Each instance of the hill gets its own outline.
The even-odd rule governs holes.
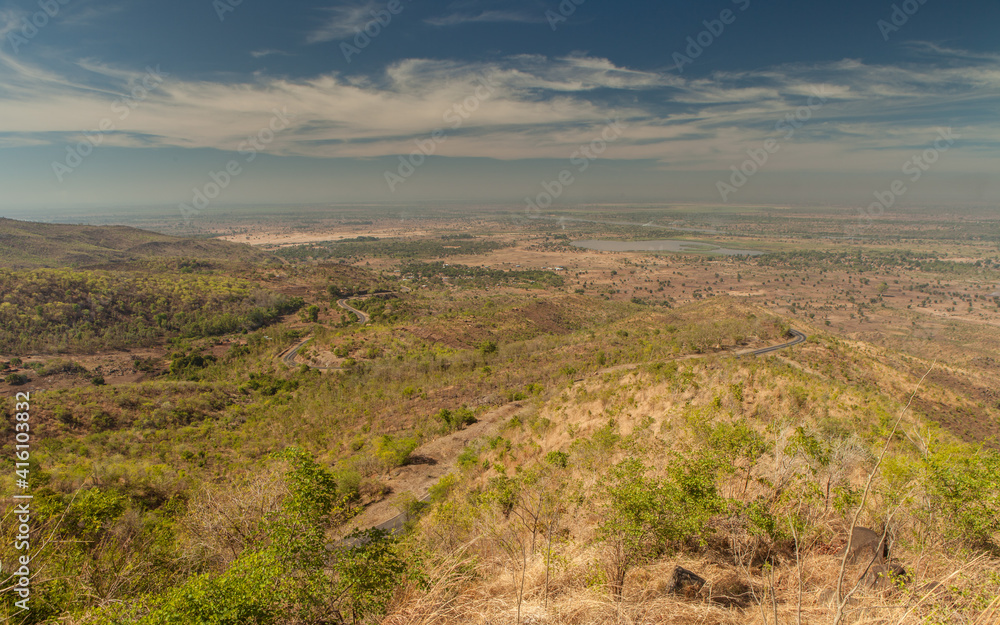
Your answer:
[[[245,245],[220,241],[169,236],[125,226],[97,226],[37,223],[0,218],[0,265],[14,269],[80,267],[158,258],[188,258],[208,260],[245,262],[249,260],[263,260],[266,255]]]
[[[97,247],[137,259],[72,268],[0,270],[0,353],[10,354],[0,397],[0,455],[24,463],[0,482],[0,516],[15,518],[16,494],[32,494],[32,612],[20,614],[13,594],[0,595],[0,618],[17,625],[312,624],[371,625],[735,623],[994,623],[1000,594],[999,388],[995,328],[954,320],[926,337],[918,323],[839,327],[834,308],[799,297],[788,309],[747,293],[836,288],[824,266],[771,268],[774,259],[667,259],[545,251],[543,238],[446,259],[424,234],[407,250],[373,248],[354,260],[291,255],[281,265],[144,257],[199,243],[111,227]],[[851,314],[881,319],[909,302],[911,277],[867,271],[842,277]],[[0,569],[18,571],[17,525],[0,526]],[[856,562],[841,557],[856,526],[875,539]],[[995,314],[980,298],[967,316]],[[18,453],[29,431],[31,454]],[[790,328],[808,338],[790,343]]]

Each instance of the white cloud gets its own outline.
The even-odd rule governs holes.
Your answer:
[[[336,7],[332,7],[326,10],[328,14],[323,25],[307,35],[306,42],[310,44],[345,39],[353,36],[366,25],[374,19],[372,12],[377,10],[378,6],[375,2],[370,1],[360,4],[347,4]]]
[[[949,62],[946,67],[873,66],[850,60],[820,65],[786,65],[746,74],[718,73],[708,78],[690,79],[671,72],[640,71],[618,66],[606,59],[578,55],[565,57],[516,56],[489,63],[410,59],[393,64],[380,76],[353,79],[330,73],[299,81],[262,77],[249,82],[229,83],[167,79],[124,119],[111,107],[143,74],[86,62],[78,63],[103,89],[19,62],[0,52],[0,134],[6,133],[5,143],[35,143],[97,127],[103,118],[111,118],[118,133],[108,136],[106,145],[179,146],[233,150],[268,123],[275,108],[286,108],[293,117],[292,127],[280,133],[270,148],[276,154],[327,157],[373,157],[411,152],[416,139],[427,138],[436,127],[449,131],[437,154],[508,159],[546,157],[567,158],[579,145],[593,141],[609,118],[625,118],[630,128],[608,151],[606,157],[657,159],[680,168],[723,169],[746,158],[746,150],[775,134],[775,123],[818,93],[828,100],[774,159],[776,168],[862,171],[895,166],[917,145],[933,140],[936,125],[956,125],[956,131],[984,146],[964,162],[957,149],[948,162],[975,168],[996,167],[1000,152],[1000,126],[988,114],[1000,101],[1000,71],[990,64]],[[444,116],[463,102],[475,107],[456,131]],[[474,98],[485,76],[492,85],[489,98]],[[954,106],[970,107],[957,116]]]
[[[425,23],[435,26],[448,27],[471,23],[499,23],[503,22],[524,23],[545,23],[544,16],[512,11],[496,10],[486,10],[481,12],[467,13],[458,12],[426,19]]]
[[[261,50],[250,51],[250,55],[255,58],[261,58],[274,55],[280,55],[287,56],[289,53],[281,51],[270,49],[263,49]]]
[[[31,14],[24,11],[14,8],[7,7],[0,9],[0,45],[6,46],[7,35],[20,29],[24,22],[25,17]]]

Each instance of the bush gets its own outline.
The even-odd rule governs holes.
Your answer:
[[[378,442],[376,447],[375,454],[380,466],[381,470],[386,473],[393,468],[404,465],[409,459],[410,454],[415,450],[418,445],[416,437],[407,437],[395,438],[389,435],[384,435]]]
[[[479,346],[480,351],[484,355],[495,354],[498,350],[498,344],[494,341],[483,341]]]
[[[546,462],[554,466],[561,468],[567,468],[569,459],[569,454],[561,451],[553,451],[546,454],[545,459]]]
[[[275,556],[265,552],[242,557],[224,574],[217,576],[202,574],[188,579],[183,585],[168,593],[148,616],[139,620],[138,625],[186,625],[194,623],[205,625],[242,625],[246,623],[265,625],[283,622],[283,607],[278,599],[282,594],[279,589],[286,572]]]
[[[30,380],[26,375],[17,373],[12,373],[5,377],[5,381],[9,384],[13,386],[17,386],[25,384]]]
[[[474,446],[466,446],[459,455],[457,459],[457,463],[460,468],[464,470],[470,469],[478,464],[479,458],[479,452]]]
[[[945,522],[944,532],[947,537],[964,543],[974,549],[985,549],[998,553],[1000,549],[995,537],[1000,530],[1000,490],[996,487],[1000,482],[1000,454],[993,452],[972,453],[960,448],[944,448],[934,452],[926,459],[927,487],[933,506],[946,512],[939,517]]]
[[[464,406],[454,411],[443,409],[435,415],[438,420],[442,421],[445,427],[446,431],[451,432],[457,431],[477,422],[473,412]]]
[[[170,365],[169,372],[172,375],[179,375],[188,374],[196,370],[204,368],[216,362],[216,357],[209,355],[205,356],[198,354],[192,354],[190,355],[179,355],[174,358]]]

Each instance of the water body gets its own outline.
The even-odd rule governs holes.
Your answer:
[[[581,240],[573,242],[574,246],[591,250],[613,252],[634,252],[639,251],[701,253],[731,256],[761,256],[764,252],[749,250],[729,249],[707,243],[677,240],[622,241],[592,240]]]

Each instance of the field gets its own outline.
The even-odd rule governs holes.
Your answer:
[[[31,617],[16,616],[8,593],[0,604],[11,623],[610,623],[738,623],[859,622],[992,624],[1000,591],[1000,358],[1000,216],[983,209],[944,215],[928,209],[869,222],[839,208],[600,205],[538,215],[498,206],[261,208],[203,219],[194,238],[181,238],[178,225],[149,218],[140,225],[160,232],[4,222],[0,348],[3,454],[15,457],[15,393],[30,391],[37,576]],[[633,241],[672,239],[764,253],[758,256],[725,256],[711,253],[595,252],[572,245],[582,239]],[[891,553],[854,565],[840,557],[855,524],[884,533]],[[761,357],[737,354],[788,342],[790,328],[807,334],[807,342]],[[697,588],[667,585],[677,565],[705,578]],[[343,540],[394,518],[405,531]],[[3,572],[17,569],[12,534],[0,541]],[[868,574],[866,565],[905,568],[893,576]],[[11,471],[2,481],[4,503],[17,491]]]

